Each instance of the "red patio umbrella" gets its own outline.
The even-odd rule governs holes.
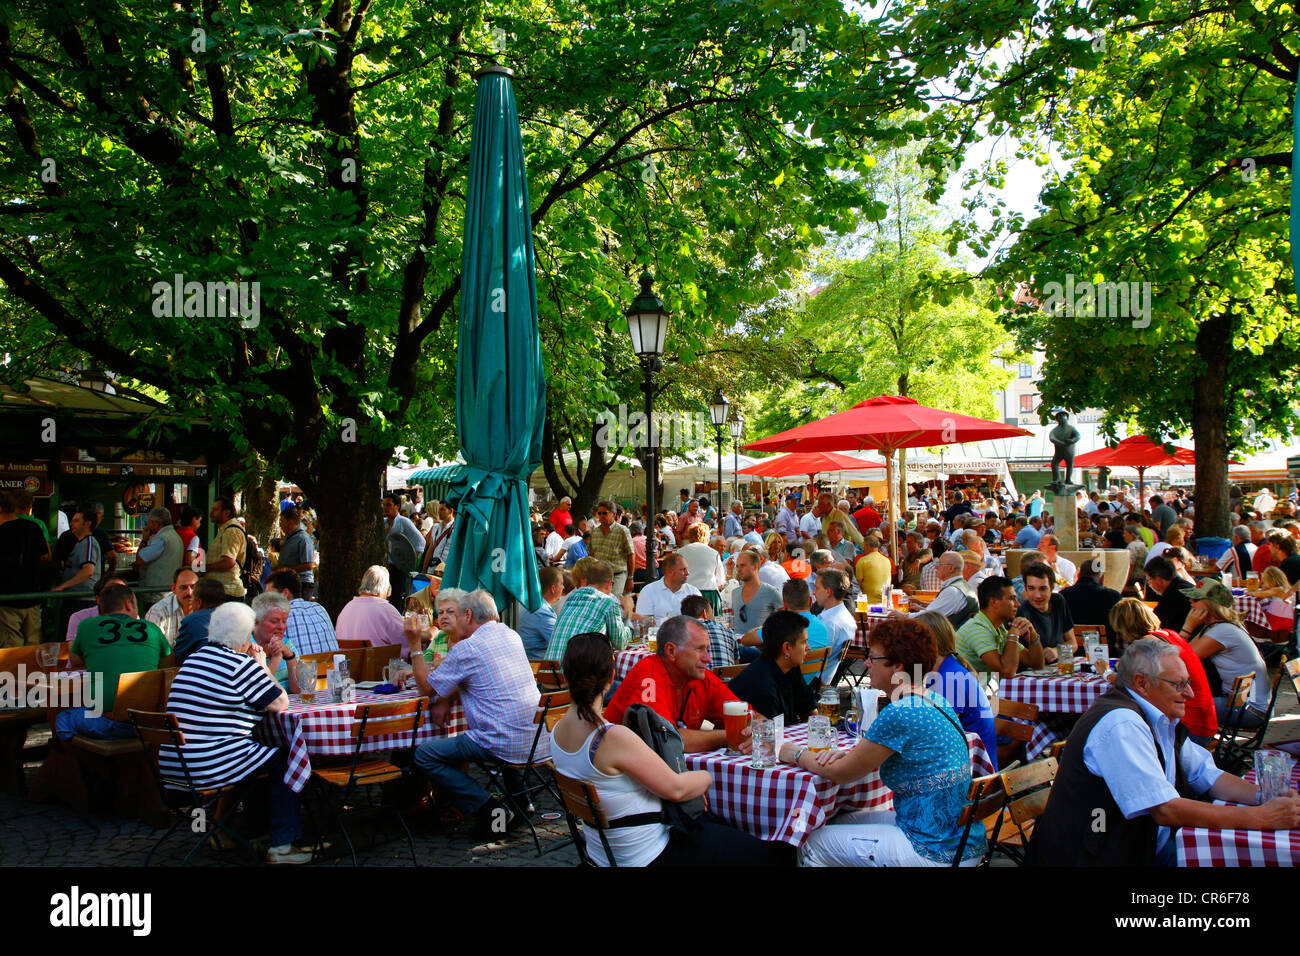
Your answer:
[[[1194,450],[1170,445],[1172,453],[1165,450],[1164,446],[1153,441],[1146,435],[1128,437],[1112,447],[1103,447],[1076,457],[1075,464],[1080,467],[1131,467],[1139,472],[1139,507],[1144,507],[1144,473],[1148,467],[1191,466],[1195,464]]]
[[[876,469],[887,467],[884,464],[837,453],[817,452],[813,453],[794,453],[761,461],[744,469],[740,469],[735,473],[759,477],[776,478],[802,476],[807,475],[810,480],[818,473],[833,471]]]
[[[765,451],[820,452],[875,449],[885,457],[888,471],[890,548],[893,555],[897,556],[895,545],[897,503],[894,488],[893,455],[898,448],[921,447],[1030,435],[1026,429],[920,405],[913,399],[900,396],[880,395],[816,422],[799,426],[746,445],[746,449]]]

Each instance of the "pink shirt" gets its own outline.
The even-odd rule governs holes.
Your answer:
[[[99,615],[99,609],[97,604],[75,612],[69,617],[65,639],[70,642],[75,639],[77,628],[81,622],[88,619]]]
[[[401,644],[403,655],[409,655],[409,646],[404,633],[402,616],[387,599],[372,596],[358,596],[350,601],[340,613],[335,626],[338,639],[367,640],[373,645]]]

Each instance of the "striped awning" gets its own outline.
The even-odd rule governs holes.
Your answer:
[[[452,464],[431,468],[421,469],[409,475],[406,480],[409,485],[419,485],[423,488],[425,500],[434,499],[444,500],[447,496],[447,490],[450,484],[464,465]]]

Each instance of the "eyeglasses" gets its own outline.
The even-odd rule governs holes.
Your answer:
[[[742,604],[739,611],[739,616],[742,623],[747,623],[747,605]]]
[[[1192,687],[1192,683],[1190,679],[1181,681],[1176,681],[1161,677],[1156,678],[1173,686],[1177,692],[1185,694],[1191,691]]]
[[[886,656],[874,656],[868,655],[867,660],[872,663],[879,661],[887,661],[890,659]]]

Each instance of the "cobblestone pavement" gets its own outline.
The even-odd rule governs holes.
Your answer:
[[[0,794],[0,866],[141,866],[150,849],[164,831],[140,822],[94,813],[84,816],[64,806],[32,803],[22,797]],[[550,795],[541,794],[536,821],[543,848],[555,850],[539,857],[527,827],[520,826],[496,842],[478,843],[469,837],[469,823],[440,823],[440,812],[431,806],[410,814],[407,819],[413,834],[417,858],[422,866],[576,866],[577,850],[566,843],[569,834],[563,818],[547,821],[539,816],[559,812]],[[359,863],[369,866],[411,866],[411,859],[397,823],[390,817],[375,825],[359,824],[356,839]],[[1284,680],[1268,738],[1269,742],[1300,738],[1300,709],[1289,681]],[[177,829],[155,855],[153,865],[178,866],[197,840],[187,826]],[[235,851],[218,852],[206,848],[195,856],[194,865],[237,866],[248,862]],[[335,852],[311,866],[351,866],[341,840],[331,839]],[[29,736],[29,746],[41,743],[49,728],[39,727]],[[28,780],[35,774],[35,764],[27,765]]]

